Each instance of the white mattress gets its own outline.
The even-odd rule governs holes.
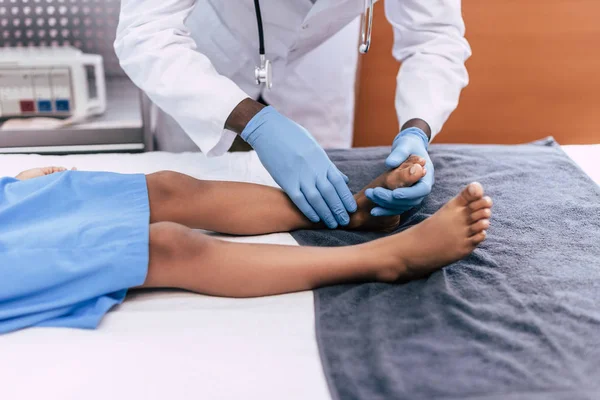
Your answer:
[[[319,358],[314,328],[313,292],[251,299],[232,299],[216,298],[174,291],[132,293],[120,307],[107,315],[97,331],[59,329],[30,329],[0,337],[0,396],[5,399],[123,399],[291,399],[330,399]],[[38,166],[54,165],[75,166],[83,170],[103,170],[147,173],[164,169],[171,169],[204,179],[236,180],[275,185],[253,153],[236,153],[209,160],[200,154],[149,153],[136,155],[82,155],[61,157],[16,155],[0,157],[0,175],[14,175],[22,170]],[[600,184],[600,145],[586,146],[564,146],[565,150],[596,182]],[[277,234],[235,240],[296,245],[290,234]]]

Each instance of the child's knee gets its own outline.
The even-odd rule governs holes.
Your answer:
[[[182,188],[181,177],[178,173],[171,171],[162,171],[147,175],[146,180],[147,184],[151,218],[151,222],[168,221],[172,211],[176,206],[180,200]]]
[[[186,268],[187,263],[200,255],[206,248],[208,244],[209,238],[182,225],[169,222],[159,222],[150,225],[150,247],[149,251],[150,255],[148,276],[144,286],[151,287],[171,287],[180,285],[179,278],[182,274],[182,269]]]
[[[183,234],[181,226],[177,224],[168,222],[161,222],[157,223],[150,224],[150,249],[151,255],[158,255],[162,260],[170,257],[177,252],[177,247],[178,243],[176,238]]]
[[[161,171],[150,174],[146,177],[149,195],[151,202],[163,202],[175,196],[179,188],[177,184],[179,180],[179,174],[172,171]]]
[[[158,252],[165,257],[177,257],[188,256],[190,252],[195,253],[202,250],[204,242],[209,239],[203,235],[185,226],[176,223],[168,222],[159,222],[150,225],[150,244],[151,250]]]

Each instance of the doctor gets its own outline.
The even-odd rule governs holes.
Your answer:
[[[212,0],[122,0],[115,49],[124,70],[158,107],[171,116],[204,153],[210,156],[224,154],[238,134],[255,149],[263,165],[301,211],[313,222],[323,221],[330,228],[348,224],[350,213],[356,211],[356,204],[347,186],[347,179],[331,162],[322,148],[304,126],[319,133],[317,137],[335,137],[351,114],[354,79],[341,62],[339,73],[318,70],[309,75],[299,73],[301,63],[311,62],[311,51],[347,27],[372,4],[369,0]],[[410,154],[417,154],[426,160],[427,175],[412,187],[392,191],[382,188],[369,189],[367,196],[380,207],[373,208],[372,215],[390,215],[399,214],[419,204],[430,193],[434,180],[434,169],[427,152],[429,142],[438,132],[458,103],[459,94],[469,81],[464,63],[470,55],[470,48],[465,39],[460,0],[385,0],[386,15],[394,29],[393,55],[402,62],[397,80],[396,109],[401,126],[385,164],[390,168],[398,167]],[[365,23],[362,50],[369,45],[369,28]],[[255,100],[261,96],[272,106],[266,107]]]

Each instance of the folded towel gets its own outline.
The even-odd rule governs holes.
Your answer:
[[[412,213],[399,229],[404,229],[429,217],[469,182],[480,181],[494,201],[492,223],[487,239],[472,255],[433,274],[429,278],[404,284],[371,283],[334,286],[315,290],[317,336],[325,373],[334,399],[599,399],[600,393],[600,188],[580,170],[551,138],[541,143],[515,146],[470,145],[431,145],[431,156],[436,168],[436,185],[420,209]],[[383,162],[389,150],[378,148],[330,152],[331,159],[350,179],[351,189],[357,191],[384,170]],[[336,231],[300,231],[292,234],[302,245],[335,246],[362,243],[384,234]]]

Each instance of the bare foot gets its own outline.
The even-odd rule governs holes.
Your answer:
[[[350,224],[344,229],[358,230],[381,231],[391,232],[397,228],[400,222],[400,216],[373,217],[370,213],[371,209],[375,206],[365,195],[366,188],[383,187],[393,190],[393,189],[412,186],[426,174],[426,170],[424,169],[425,161],[422,157],[411,156],[397,168],[385,172],[354,196],[358,206],[358,210],[352,214]]]
[[[381,246],[376,251],[383,257],[389,258],[389,264],[377,272],[377,279],[388,282],[400,280],[407,280],[420,279],[445,266],[469,255],[486,237],[486,230],[490,225],[492,199],[484,196],[483,187],[478,183],[471,183],[433,215],[429,218],[403,232],[366,244],[373,246]]]

